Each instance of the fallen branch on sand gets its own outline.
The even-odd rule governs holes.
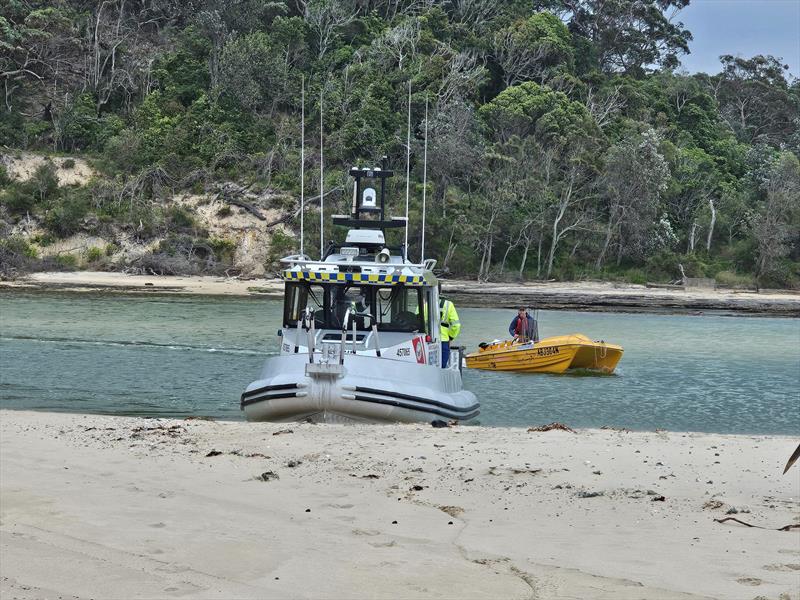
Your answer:
[[[751,528],[756,528],[770,530],[771,528],[750,524],[734,517],[727,517],[720,519],[714,519],[714,521],[720,523],[724,523],[728,521],[733,521],[735,522]],[[793,529],[800,529],[800,524],[791,524],[775,529],[777,531],[789,531]]]

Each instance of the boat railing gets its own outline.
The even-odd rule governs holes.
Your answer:
[[[315,328],[314,310],[310,308],[306,308],[301,314],[302,322],[302,327],[307,331],[308,339],[308,343],[309,363],[313,364],[314,360],[315,342],[316,335]],[[298,320],[298,325],[296,338],[299,338],[301,322]],[[295,352],[298,352],[299,349],[296,342]]]
[[[450,346],[450,358],[448,368],[456,370],[454,369],[458,368],[459,374],[463,374],[463,357],[466,351],[466,346]]]
[[[371,322],[371,328],[375,342],[376,357],[381,358],[381,351],[377,323],[377,318],[369,312],[357,312],[348,307],[344,315],[342,322],[342,332],[340,345],[339,360],[340,364],[344,363],[345,350],[348,326],[352,326],[352,350],[355,355],[357,351],[356,347],[357,339],[356,318],[369,319]]]

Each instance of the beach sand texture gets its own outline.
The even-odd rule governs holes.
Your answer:
[[[584,310],[681,311],[713,310],[743,313],[800,316],[800,292],[789,290],[736,291],[732,290],[651,288],[641,285],[606,282],[587,282],[478,283],[473,281],[443,280],[443,291],[461,306],[488,307],[513,307],[524,304],[541,308]],[[0,281],[0,289],[44,291],[86,292],[101,293],[203,295],[220,296],[266,296],[283,297],[283,281],[279,279],[240,279],[209,276],[151,276],[109,272],[78,271],[34,273],[13,281]]]
[[[797,441],[792,438],[598,430],[534,432],[506,428],[402,426],[334,426],[176,420],[4,411],[0,413],[0,596],[4,598],[344,598],[764,598],[797,599],[800,594],[800,530],[773,530],[799,521],[800,468],[780,475]],[[745,511],[732,516],[773,529],[748,528],[734,523],[716,524],[732,506]]]

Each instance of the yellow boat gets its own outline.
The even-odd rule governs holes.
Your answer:
[[[606,373],[612,373],[622,356],[624,350],[621,346],[593,340],[581,334],[575,333],[567,335],[549,337],[536,342],[521,343],[514,340],[508,340],[481,345],[478,351],[466,355],[466,364],[468,368],[529,373],[562,373],[569,369],[583,369],[594,370]]]

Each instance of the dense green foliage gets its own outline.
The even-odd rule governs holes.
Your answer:
[[[175,192],[209,190],[212,184],[228,181],[291,194],[299,204],[301,87],[306,93],[306,191],[312,213],[319,188],[320,96],[324,115],[326,212],[345,212],[349,200],[345,168],[387,155],[398,174],[392,185],[396,213],[403,207],[407,95],[412,89],[411,256],[419,256],[424,116],[428,109],[427,256],[436,256],[446,272],[480,277],[677,279],[680,275],[717,277],[723,283],[756,281],[761,285],[800,286],[800,85],[773,56],[721,57],[720,73],[688,75],[675,71],[692,35],[668,14],[690,0],[467,0],[451,1],[253,0],[157,1],[9,0],[0,7],[0,71],[5,97],[0,106],[0,145],[90,155],[103,175],[85,188],[58,188],[45,169],[25,184],[11,183],[0,171],[0,218],[12,224],[27,215],[38,216],[55,238],[113,225],[141,238],[159,236],[163,256],[191,256],[199,270],[208,257],[230,260],[234,250],[195,228],[192,217],[166,205]],[[270,254],[298,247],[298,241],[279,233]],[[309,214],[306,247],[318,245],[318,219]]]

